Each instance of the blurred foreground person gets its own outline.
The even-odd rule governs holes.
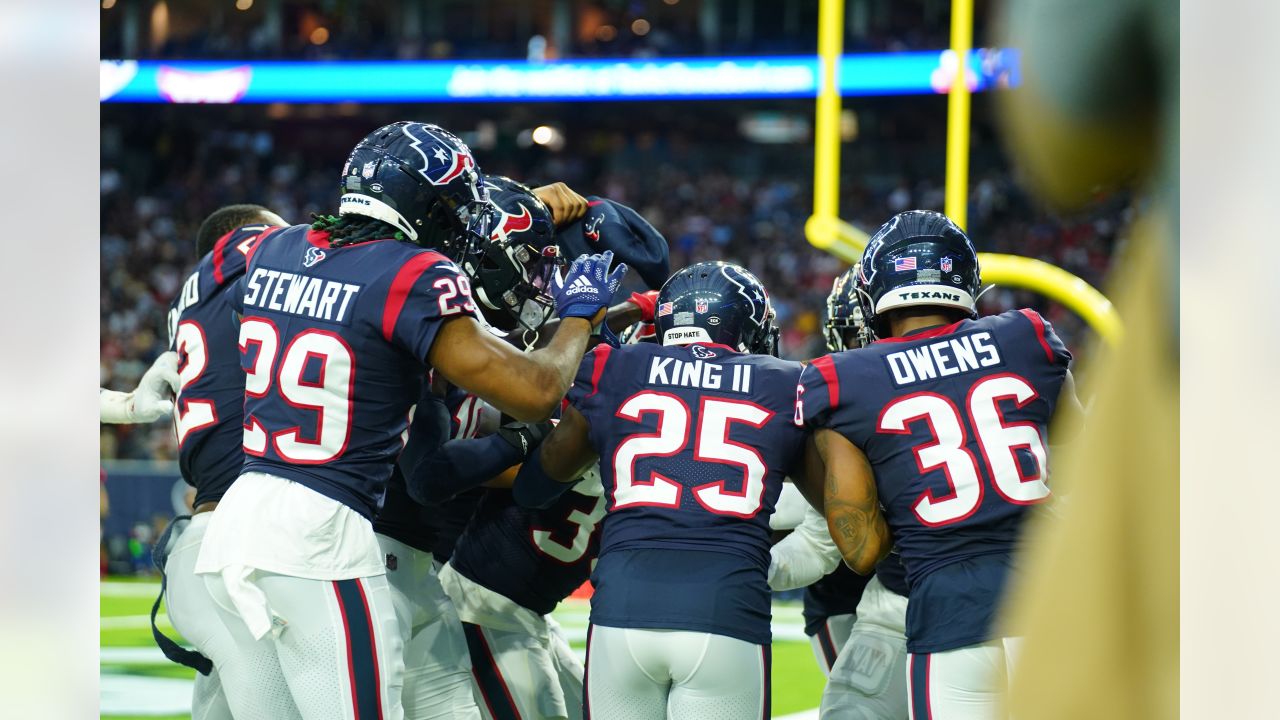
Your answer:
[[[1002,5],[1009,47],[1022,48],[1022,86],[1001,96],[1015,160],[1040,196],[1065,210],[1085,203],[1104,189],[1128,186],[1151,198],[1108,282],[1109,294],[1125,323],[1125,335],[1115,347],[1095,347],[1084,383],[1093,399],[1087,429],[1062,455],[1054,483],[1071,492],[1071,502],[1052,517],[1042,513],[1029,528],[1023,563],[1029,570],[1009,595],[1006,622],[1027,632],[1011,695],[1011,714],[1021,720],[1171,718],[1179,713],[1179,318],[1178,269],[1179,187],[1179,13],[1168,3],[1151,0],[1020,0]],[[1234,690],[1254,687],[1266,670],[1240,671],[1238,663],[1222,663],[1222,677],[1207,680],[1218,691],[1207,697],[1241,697]],[[1236,254],[1218,252],[1227,262],[1239,260]],[[1214,638],[1230,632],[1214,625]],[[1231,283],[1243,280],[1233,269]]]

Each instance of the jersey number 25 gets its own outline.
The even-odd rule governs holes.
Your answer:
[[[755,403],[703,397],[697,414],[698,425],[694,434],[694,456],[696,460],[740,468],[743,475],[741,490],[727,491],[723,480],[692,487],[695,500],[710,512],[744,518],[754,517],[761,507],[765,488],[766,462],[754,448],[728,440],[731,422],[761,429],[775,414]],[[653,470],[647,479],[636,479],[635,474],[636,461],[643,457],[671,457],[685,450],[690,438],[691,412],[682,399],[675,395],[656,391],[643,391],[628,398],[617,411],[617,417],[638,422],[645,413],[657,414],[657,432],[635,434],[627,437],[616,449],[613,460],[615,483],[613,498],[615,509],[636,506],[680,507],[682,485]]]

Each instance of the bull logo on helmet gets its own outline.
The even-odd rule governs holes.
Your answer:
[[[491,240],[505,240],[513,233],[521,232],[530,230],[533,225],[533,219],[528,209],[520,203],[520,214],[516,215],[508,213],[503,213],[502,222],[491,232]]]

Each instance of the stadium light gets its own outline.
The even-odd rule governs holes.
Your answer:
[[[109,102],[186,102],[209,103],[250,102],[311,102],[556,101],[793,98],[817,97],[820,61],[812,56],[729,57],[523,61],[218,61],[106,60],[100,64],[100,98]],[[946,59],[945,50],[836,55],[837,92],[845,96],[937,94],[934,79]],[[1017,85],[1019,81],[1018,52],[1008,49],[981,49],[969,54],[967,64],[978,92]],[[322,29],[327,42],[329,29]]]
[[[550,126],[542,125],[533,129],[532,135],[532,139],[535,144],[542,145],[546,145],[550,143],[555,135],[555,131]]]
[[[236,9],[242,11],[247,11],[253,6],[254,0],[236,0],[235,5]]]

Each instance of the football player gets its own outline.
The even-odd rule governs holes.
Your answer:
[[[805,585],[804,604],[805,627],[821,665],[829,675],[824,692],[821,717],[902,720],[907,717],[905,626],[907,595],[905,572],[897,555],[892,553],[878,564],[873,577],[858,575],[840,562],[840,554],[829,533],[825,517],[810,509],[797,531],[773,547],[770,582],[775,591]],[[827,302],[826,341],[830,353],[862,347],[870,341],[862,315],[856,287],[857,265],[836,278]]]
[[[238,281],[244,275],[247,253],[257,242],[288,223],[263,206],[233,205],[216,210],[202,222],[196,237],[197,254],[201,259],[170,306],[168,318],[170,345],[178,358],[177,411],[174,416],[182,477],[195,491],[191,517],[177,517],[156,545],[155,561],[162,573],[162,594],[171,623],[199,653],[188,653],[155,630],[154,615],[160,601],[153,607],[153,634],[168,658],[197,670],[192,705],[192,719],[243,717],[300,717],[274,660],[275,648],[266,642],[243,654],[244,661],[222,664],[215,669],[207,657],[225,657],[236,644],[233,631],[219,621],[213,598],[194,568],[212,511],[241,470],[245,457],[242,447],[244,382],[238,346],[239,319],[234,308]],[[223,679],[241,690],[228,698],[221,687]],[[172,546],[166,541],[174,533]]]
[[[484,401],[454,388],[452,412],[425,382],[407,438],[373,525],[382,553],[405,648],[404,706],[407,718],[480,718],[473,690],[471,657],[456,608],[441,585],[433,555],[440,538],[441,526],[453,518],[441,516],[447,511],[468,518],[474,508],[460,504],[448,507],[417,502],[405,479],[430,454],[451,437],[476,435],[482,416],[496,414]],[[487,321],[511,331],[526,322],[521,335],[536,334],[553,302],[540,269],[546,264],[541,249],[554,244],[553,210],[531,189],[510,179],[490,176],[483,181],[498,212],[482,262],[470,263],[466,269]],[[505,432],[468,458],[449,458],[471,473],[482,473],[485,480],[523,457],[520,446],[502,442]],[[581,200],[579,210],[586,209],[586,201],[560,182],[548,187],[559,201]],[[431,475],[459,475],[452,467],[430,467]],[[561,217],[572,218],[573,204],[560,208]]]
[[[208,524],[195,571],[208,576],[224,623],[243,626],[254,641],[272,643],[295,704],[306,718],[402,717],[403,648],[384,562],[371,522],[402,444],[411,405],[419,396],[428,368],[522,421],[544,419],[559,405],[589,338],[625,273],[625,266],[608,273],[609,255],[580,257],[568,270],[554,307],[564,322],[546,348],[525,355],[492,336],[476,320],[469,279],[442,252],[461,259],[485,253],[493,211],[470,149],[454,135],[429,123],[397,122],[374,131],[355,147],[341,173],[340,214],[275,232],[269,241],[250,248],[241,301],[240,345],[245,369],[244,452],[250,456]],[[229,697],[237,690],[224,678]]]
[[[471,654],[475,694],[485,718],[525,717],[551,719],[581,717],[583,667],[549,613],[589,577],[598,544],[597,524],[605,512],[599,481],[584,482],[546,509],[526,509],[513,503],[509,472],[482,494],[476,508],[460,504],[450,509],[473,512],[439,577],[461,616]],[[450,495],[468,495],[475,484],[488,481],[520,462],[545,434],[547,427],[508,424],[478,439],[451,442],[414,470],[409,492],[425,503],[447,502]],[[492,201],[502,213],[495,236],[534,249],[557,244],[548,212],[526,186],[508,178],[487,176]],[[640,256],[643,268],[649,265],[637,251],[640,246],[659,256],[652,242],[638,242],[615,226],[606,225],[595,242],[628,259]],[[641,320],[652,319],[653,303],[650,294],[633,294],[632,299],[611,309],[606,323],[619,329],[638,313]],[[508,328],[516,318],[503,319],[486,307],[484,316]],[[484,406],[473,401],[474,411],[485,417]],[[512,339],[527,345],[528,331]],[[546,335],[534,326],[529,332]]]
[[[1044,319],[1028,308],[979,319],[975,308],[981,278],[975,251],[967,235],[941,213],[909,210],[888,220],[868,242],[856,281],[865,322],[877,341],[870,346],[817,359],[805,369],[797,398],[797,419],[813,430],[816,448],[826,468],[825,514],[835,542],[853,569],[865,571],[889,551],[889,529],[906,569],[911,589],[906,616],[908,701],[912,719],[994,717],[1000,689],[1012,663],[1011,639],[996,635],[991,623],[1012,565],[1020,528],[1029,506],[1049,500],[1046,429],[1059,401],[1075,402],[1068,367],[1071,355]]]
[[[767,293],[759,281],[741,266],[705,261],[675,273],[659,291],[655,320],[662,344],[600,345],[583,361],[560,423],[519,471],[514,488],[520,504],[543,507],[599,460],[607,510],[596,569],[587,654],[585,716],[600,718],[767,718],[770,705],[769,519],[786,475],[796,477],[802,463],[803,433],[789,421],[795,403],[783,387],[800,374],[801,365],[776,358],[778,332]]]

